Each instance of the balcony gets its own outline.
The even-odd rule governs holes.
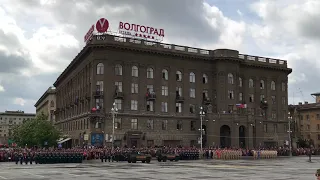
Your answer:
[[[93,96],[96,98],[102,97],[104,94],[104,92],[102,91],[95,91],[94,93],[93,91]]]
[[[114,97],[114,99],[123,99],[124,97],[124,93],[122,92],[115,92]]]
[[[266,109],[268,108],[268,104],[267,101],[263,100],[260,102],[260,108],[265,110]]]
[[[204,105],[208,105],[212,103],[212,100],[210,98],[206,97],[203,98],[203,103]]]
[[[106,116],[104,112],[104,109],[101,107],[97,108],[92,108],[90,112],[89,117],[93,118],[97,117],[101,117],[101,118]]]
[[[155,92],[147,92],[146,96],[146,100],[149,101],[155,101],[156,100],[156,96]]]
[[[176,95],[176,103],[183,103],[184,102],[184,98],[182,96],[178,95]]]

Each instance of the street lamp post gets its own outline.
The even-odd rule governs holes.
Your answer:
[[[115,127],[115,117],[118,112],[118,109],[115,107],[116,105],[114,101],[113,106],[111,110],[112,118],[113,129],[112,127],[112,152],[114,149],[114,141]]]
[[[288,119],[288,132],[287,130],[288,134],[289,146],[289,155],[292,156],[292,143],[291,140],[292,142],[291,137],[291,132],[292,134],[291,127],[292,117],[289,111],[288,116],[289,114]]]
[[[205,117],[205,113],[202,106],[201,108],[200,106],[200,113],[199,111],[200,117],[200,134],[201,132],[200,137],[200,150],[202,154],[203,148],[203,118]]]

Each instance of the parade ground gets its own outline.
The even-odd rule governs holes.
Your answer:
[[[4,179],[21,180],[34,180],[38,179],[49,180],[55,180],[59,179],[64,180],[72,179],[83,180],[112,180],[116,179],[127,180],[175,180],[179,179],[184,180],[204,180],[215,179],[228,180],[237,179],[260,180],[264,179],[273,180],[284,180],[288,179],[303,180],[311,180],[315,179],[314,173],[320,166],[320,157],[313,157],[313,163],[307,162],[307,156],[302,157],[282,158],[275,159],[253,160],[230,160],[226,161],[220,160],[196,160],[173,162],[158,162],[154,160],[149,164],[140,163],[130,164],[126,162],[113,162],[102,163],[98,160],[92,161],[87,161],[81,164],[62,164],[20,165],[5,162],[0,164],[0,180]]]

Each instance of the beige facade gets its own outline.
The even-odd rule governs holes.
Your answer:
[[[310,140],[310,139],[314,142],[314,146],[316,147],[320,147],[320,102],[318,102],[319,96],[320,98],[319,94],[315,95],[316,94],[311,94],[316,96],[315,98],[316,102],[315,103],[301,102],[297,105],[289,106],[289,111],[294,112],[293,119],[296,125],[295,134],[297,137],[296,139],[300,138]]]
[[[36,107],[36,115],[43,114],[45,114],[47,117],[48,115],[48,121],[55,122],[55,112],[54,114],[56,107],[56,91],[54,87],[49,87],[48,89],[40,98],[36,103],[34,106]]]
[[[6,111],[0,113],[0,143],[5,144],[7,143],[7,141],[10,137],[12,128],[16,125],[22,124],[24,121],[29,120],[35,118],[36,115],[33,113],[24,113],[24,111]]]

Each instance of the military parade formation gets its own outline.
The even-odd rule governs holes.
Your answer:
[[[102,162],[119,162],[123,161],[134,162],[140,158],[142,158],[141,162],[148,162],[142,159],[149,157],[160,162],[164,161],[197,160],[202,158],[208,159],[235,160],[250,156],[253,159],[266,159],[275,158],[279,156],[286,156],[290,154],[287,148],[271,149],[260,149],[256,150],[238,149],[216,148],[204,148],[202,154],[198,148],[180,148],[158,147],[156,148],[99,148],[81,149],[83,148],[65,149],[18,149],[18,148],[7,150],[0,150],[0,161],[12,161],[18,164],[46,164],[69,163],[82,163],[83,161],[98,160],[98,159]],[[292,153],[294,155],[308,155],[308,149],[303,149],[294,149]],[[320,150],[314,150],[311,152],[315,155],[320,155]],[[135,159],[129,159],[134,156]]]

